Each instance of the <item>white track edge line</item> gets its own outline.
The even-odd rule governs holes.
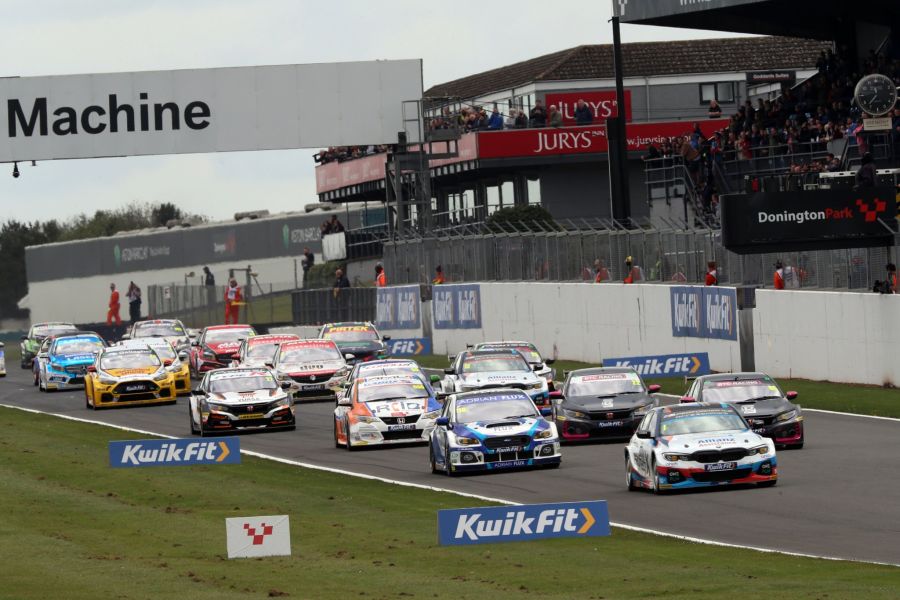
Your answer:
[[[519,502],[422,484],[407,482],[331,467],[296,461],[249,450],[240,450],[242,454],[289,465],[396,485],[449,494],[512,506],[521,505]],[[900,567],[900,563],[894,563],[844,558],[795,552],[784,550],[723,542],[657,530],[618,522],[610,521],[612,527],[700,544],[805,558],[877,565],[881,566]],[[82,418],[1,403],[0,407],[9,408],[31,413],[56,417],[77,422],[108,427],[124,431],[169,439],[180,439],[175,436]]]

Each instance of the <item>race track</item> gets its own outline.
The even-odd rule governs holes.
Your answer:
[[[806,413],[807,441],[803,451],[779,451],[779,485],[766,489],[720,489],[655,497],[648,493],[629,493],[624,486],[623,443],[577,446],[564,448],[562,467],[558,470],[516,472],[452,478],[430,474],[425,446],[365,450],[351,453],[333,446],[330,403],[299,406],[297,431],[242,435],[242,448],[281,458],[387,478],[523,503],[607,499],[611,521],[618,523],[712,541],[821,556],[900,565],[900,478],[891,475],[900,452],[900,422],[813,412]],[[81,390],[40,394],[31,384],[30,373],[11,366],[8,377],[0,381],[0,403],[125,426],[171,436],[189,437],[186,398],[171,406],[127,408],[94,412],[86,409]]]

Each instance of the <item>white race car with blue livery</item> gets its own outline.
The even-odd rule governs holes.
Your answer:
[[[762,487],[775,485],[777,481],[777,461],[774,441],[753,432],[747,422],[734,406],[728,403],[710,404],[697,403],[652,408],[642,420],[625,451],[625,470],[628,489],[646,488],[655,493],[673,490],[727,485],[752,484]]]
[[[83,332],[75,334],[64,335],[53,338],[46,349],[42,348],[35,361],[35,369],[36,383],[40,391],[61,390],[84,385],[88,367],[93,364],[97,356],[106,345],[104,341],[98,334],[90,332]]]
[[[539,376],[521,353],[513,349],[494,349],[492,350],[468,350],[460,353],[453,361],[451,367],[445,369],[445,376],[442,382],[442,390],[446,394],[503,388],[519,389],[526,393],[538,408],[550,407],[549,391],[547,379]]]
[[[546,420],[528,395],[520,390],[506,388],[454,394],[447,399],[429,437],[429,456],[432,473],[444,472],[449,475],[470,471],[490,471],[531,467],[558,467],[561,463],[560,442],[555,424]]]

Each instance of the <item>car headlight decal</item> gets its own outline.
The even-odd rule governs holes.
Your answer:
[[[567,417],[579,419],[588,419],[590,416],[583,412],[567,409],[562,409],[563,415]]]
[[[480,444],[479,440],[475,438],[465,437],[457,437],[455,441],[457,445],[464,446],[474,446]]]
[[[534,439],[547,439],[553,437],[553,431],[549,428],[542,431],[538,432],[534,435]]]
[[[790,420],[798,416],[799,412],[795,409],[781,414],[776,417],[776,422],[782,422]]]
[[[767,454],[769,450],[768,444],[764,444],[759,446],[752,448],[748,450],[748,456],[763,455]]]
[[[691,459],[690,455],[686,454],[674,453],[666,453],[662,455],[666,460],[671,462],[686,461],[690,461]]]

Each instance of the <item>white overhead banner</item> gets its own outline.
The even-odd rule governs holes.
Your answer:
[[[77,158],[306,148],[397,143],[397,133],[404,129],[402,102],[422,99],[422,62],[418,60],[403,60],[76,75],[0,78],[0,162]]]

